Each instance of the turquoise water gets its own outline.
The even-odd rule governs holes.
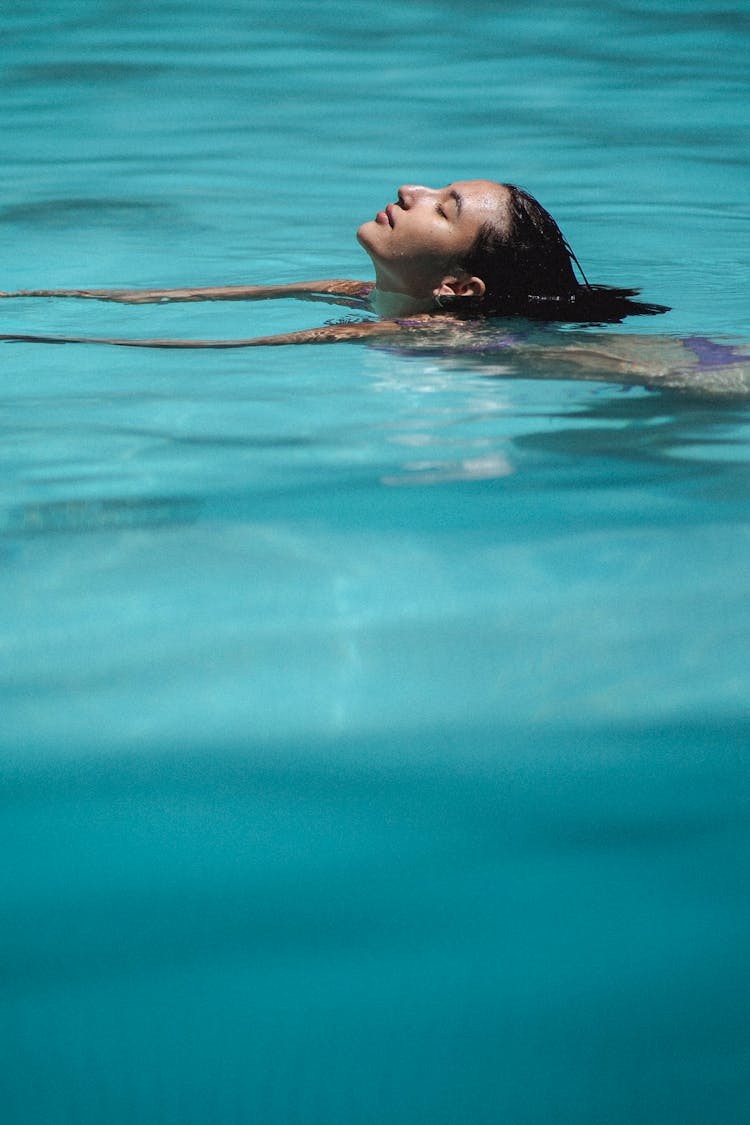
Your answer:
[[[749,403],[568,381],[534,382],[504,362],[358,348],[175,353],[3,344],[0,407],[1,898],[0,1083],[4,1123],[527,1123],[745,1123],[750,1099],[748,837]],[[741,3],[414,4],[181,2],[146,5],[58,0],[5,12],[0,216],[5,288],[202,285],[370,274],[352,231],[406,183],[484,176],[523,184],[557,216],[591,280],[636,285],[674,311],[615,331],[749,337],[750,19]],[[33,300],[0,303],[4,332],[241,337],[319,324],[338,310],[296,303],[140,306]]]

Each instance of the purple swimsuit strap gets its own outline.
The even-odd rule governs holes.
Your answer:
[[[731,345],[721,344],[702,336],[692,336],[683,338],[682,342],[692,351],[697,358],[701,369],[717,367],[746,358],[737,348]]]

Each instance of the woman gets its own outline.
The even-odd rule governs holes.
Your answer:
[[[209,300],[253,300],[286,297],[320,300],[376,312],[380,319],[240,341],[100,341],[135,346],[223,347],[335,341],[388,336],[417,328],[444,327],[446,320],[516,315],[545,320],[616,321],[629,314],[663,312],[664,306],[645,305],[629,299],[637,292],[578,283],[573,270],[574,255],[552,217],[532,196],[514,186],[480,180],[454,183],[438,190],[409,184],[399,188],[398,198],[357,230],[357,238],[375,267],[375,283],[333,279],[278,286],[233,286],[190,289],[118,290],[36,290],[0,294],[5,297],[73,297],[133,303]]]
[[[745,394],[750,387],[746,352],[696,336],[686,340],[567,334],[554,341],[533,342],[528,324],[480,331],[481,323],[492,317],[522,317],[525,321],[615,323],[632,314],[651,315],[669,311],[663,306],[634,301],[637,291],[590,284],[554,219],[531,195],[513,185],[478,180],[453,183],[439,189],[407,184],[399,189],[397,198],[357,230],[357,238],[374,265],[375,282],[331,279],[274,286],[233,286],[187,289],[120,290],[39,290],[0,294],[6,297],[73,297],[133,303],[215,300],[255,300],[291,297],[348,306],[379,317],[277,335],[236,340],[104,339],[3,334],[0,339],[52,343],[81,342],[157,348],[226,348],[367,340],[384,342],[400,336],[409,348],[434,347],[470,352],[515,349],[523,360],[524,374],[546,377],[613,379],[623,382],[691,385],[697,372],[709,371],[715,384],[722,368],[721,389]],[[580,270],[582,282],[575,277],[574,265]]]

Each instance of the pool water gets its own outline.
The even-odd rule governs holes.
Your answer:
[[[0,1090],[7,1125],[247,1123],[692,1123],[745,1123],[750,1102],[749,687],[750,399],[621,387],[615,382],[536,381],[507,358],[400,352],[356,346],[188,353],[4,344],[0,399],[1,896]],[[740,2],[414,3],[398,6],[316,0],[152,4],[59,0],[45,7],[22,1],[4,16],[2,183],[3,288],[208,285],[371,275],[352,232],[407,183],[486,176],[526,186],[555,214],[592,281],[635,286],[673,311],[611,330],[750,340],[750,15]],[[318,325],[341,310],[293,302],[149,306],[26,299],[0,303],[3,332],[239,338]]]

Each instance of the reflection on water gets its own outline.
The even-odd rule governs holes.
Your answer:
[[[399,475],[387,475],[380,479],[387,485],[434,484],[449,481],[496,479],[513,472],[512,464],[504,457],[496,454],[490,454],[485,456],[464,458],[458,461],[447,460],[443,461],[421,460],[404,462],[403,473]]]

